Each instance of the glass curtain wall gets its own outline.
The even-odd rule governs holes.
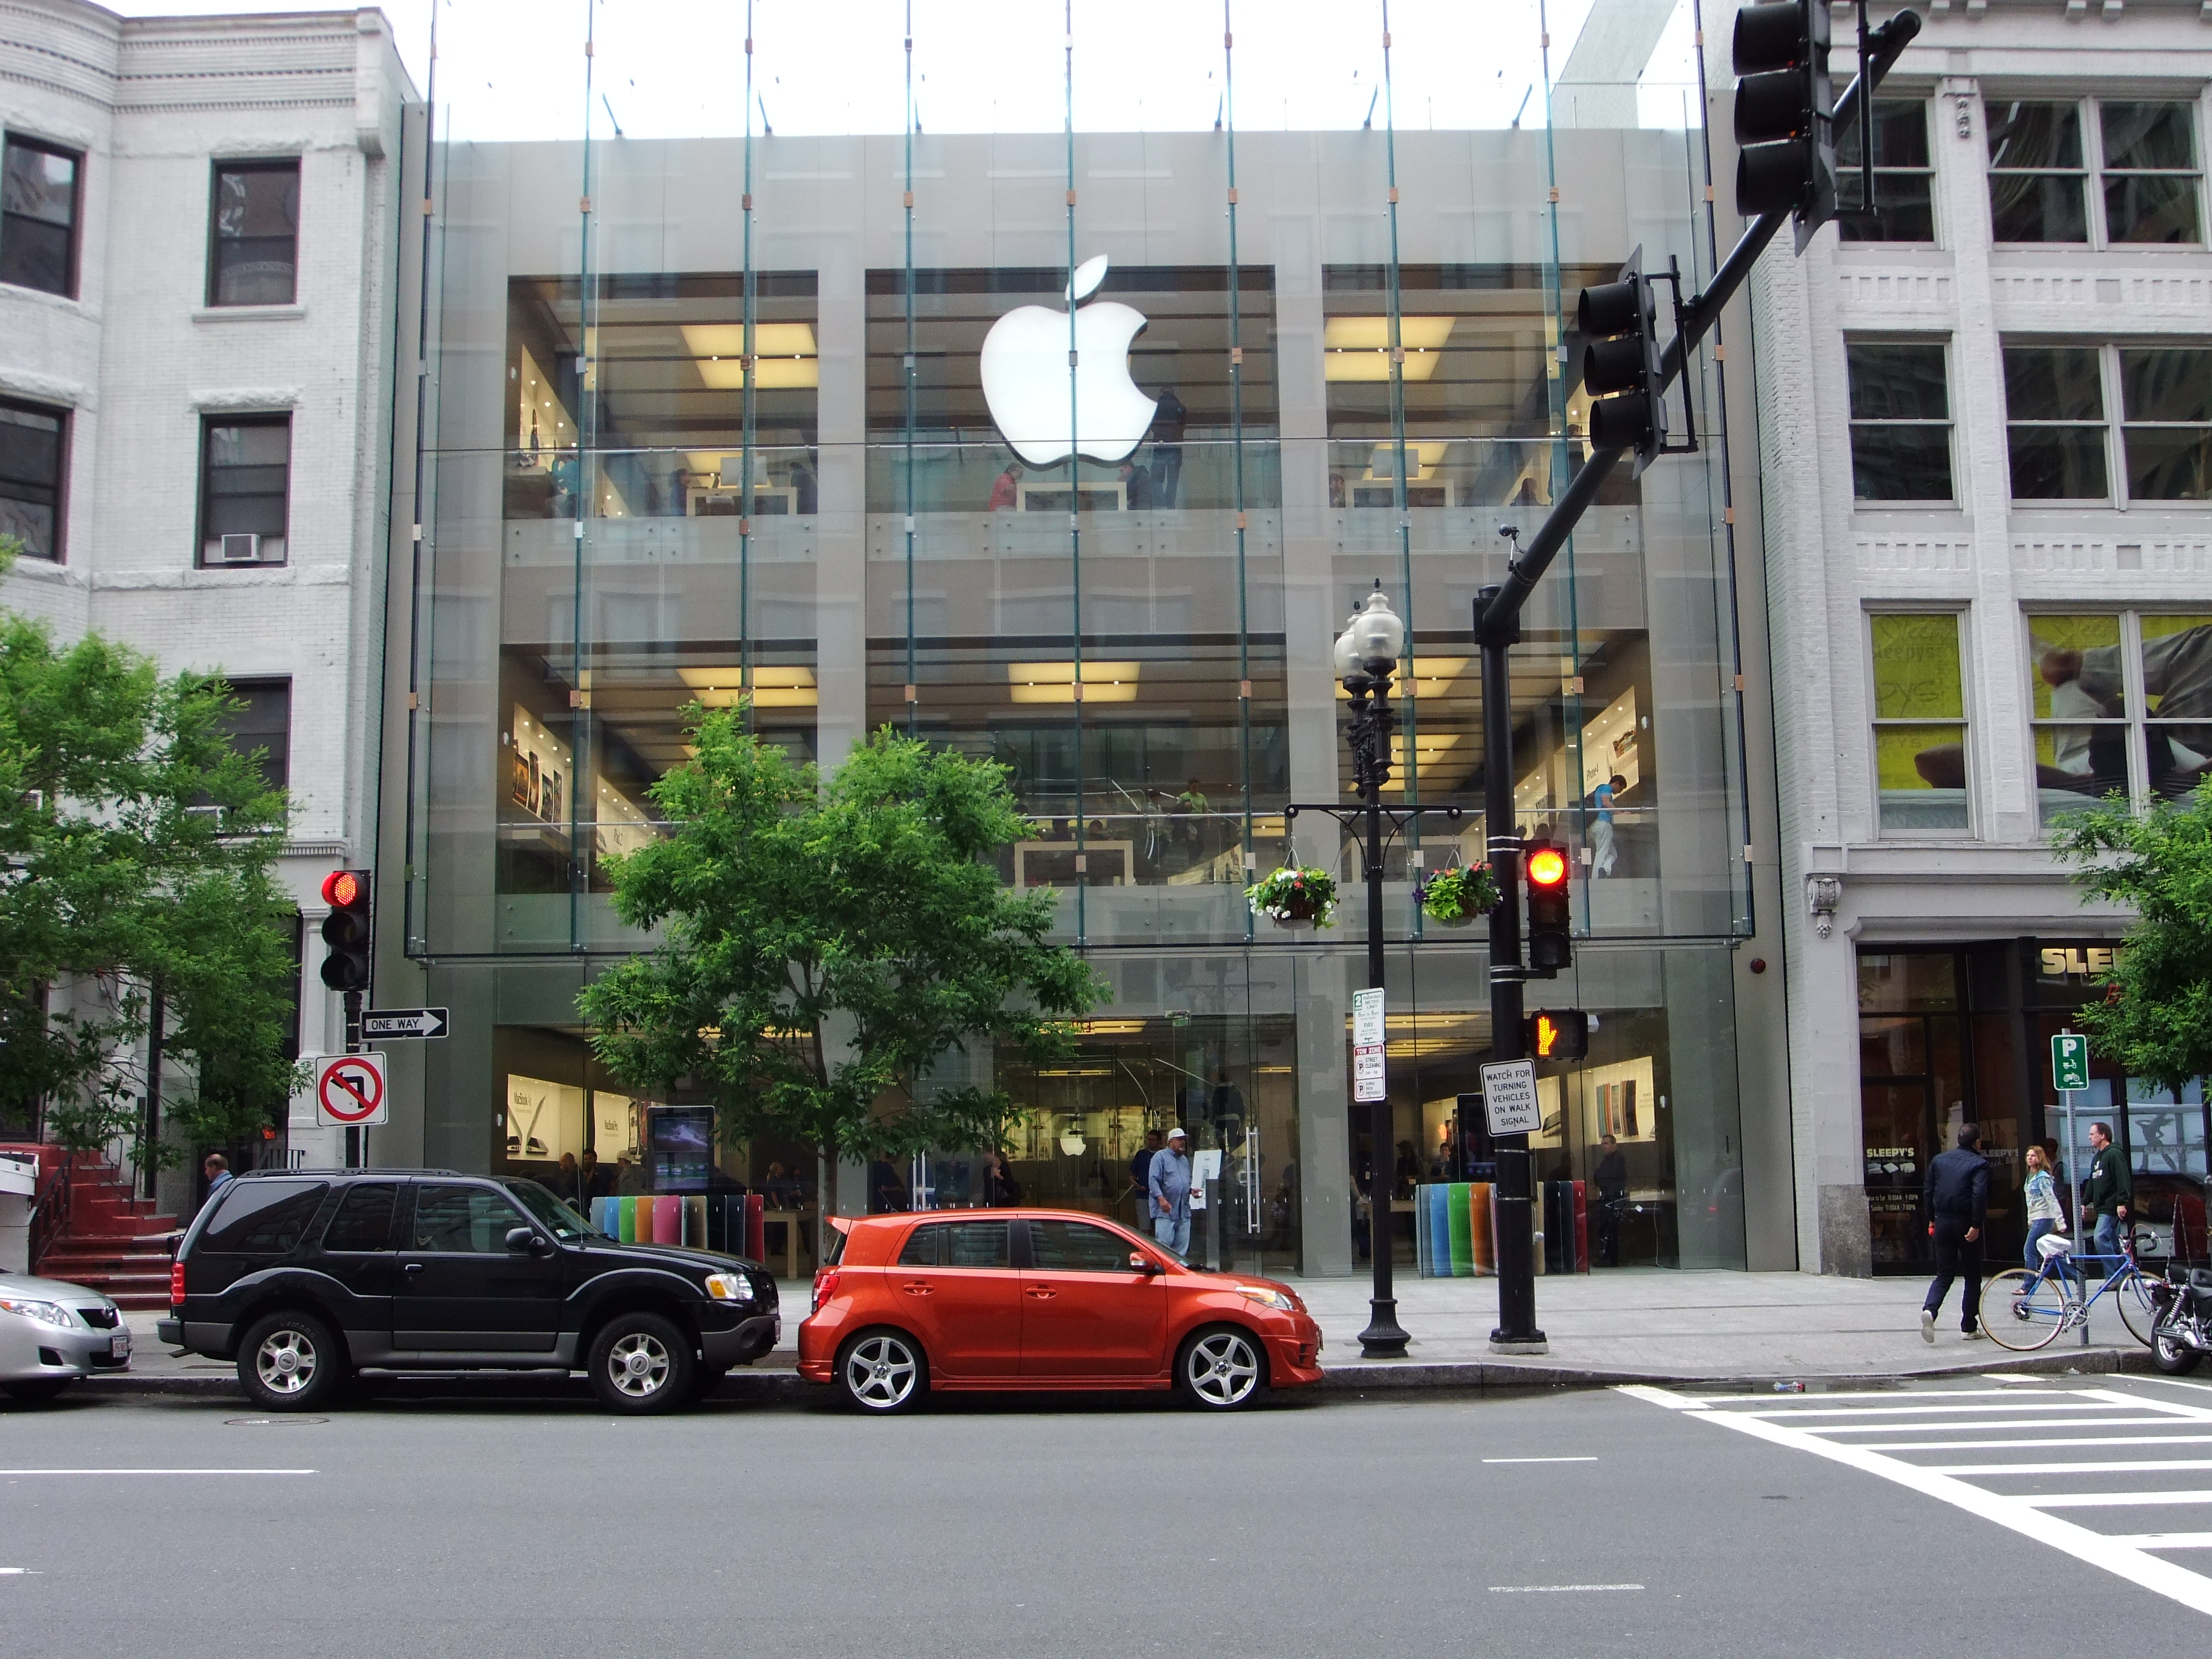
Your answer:
[[[559,1162],[547,1133],[514,1127],[518,1088],[557,1087],[562,1145],[652,1180],[653,1109],[590,1067],[572,1000],[591,972],[641,945],[612,915],[603,860],[664,832],[649,788],[687,757],[683,708],[749,700],[756,731],[825,768],[884,726],[1005,764],[1030,827],[1000,861],[1010,883],[1057,891],[1060,933],[1092,955],[1117,993],[1053,1076],[957,1061],[1013,1096],[1012,1164],[1027,1196],[1136,1218],[1128,1188],[1145,1132],[1181,1119],[1222,1163],[1214,1257],[1341,1273],[1373,1239],[1375,1148],[1352,1139],[1343,1035],[1364,909],[1349,890],[1338,933],[1291,937],[1253,920],[1241,888],[1288,857],[1358,872],[1322,815],[1285,811],[1349,798],[1349,764],[1327,651],[1352,602],[1379,580],[1409,623],[1394,804],[1462,807],[1410,830],[1389,856],[1393,1078],[1407,1143],[1427,1152],[1434,1103],[1468,1091],[1489,1041],[1481,942],[1423,926],[1413,884],[1483,848],[1481,721],[1469,606],[1586,453],[1574,296],[1642,246],[1646,269],[1679,261],[1686,295],[1712,266],[1691,0],[1182,5],[1146,0],[983,9],[939,0],[704,5],[691,0],[455,0],[440,9],[423,645],[430,672],[415,757],[407,937],[470,1036],[441,1048],[433,1161],[534,1172]],[[1628,1082],[1643,1091],[1631,1180],[1654,1218],[1627,1248],[1650,1261],[1741,1262],[1741,1194],[1678,1218],[1682,1193],[1727,1194],[1737,1139],[1726,951],[1747,921],[1728,563],[1708,364],[1691,375],[1705,449],[1611,488],[1540,590],[1513,660],[1516,799],[1576,851],[1582,966],[1547,995],[1612,1012],[1589,1067],[1559,1079],[1558,1157],[1581,1176]],[[811,1147],[718,1154],[715,1180],[866,1204],[974,1201],[974,1149],[838,1182]]]

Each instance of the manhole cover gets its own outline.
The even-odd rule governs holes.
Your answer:
[[[226,1426],[248,1426],[287,1427],[315,1425],[326,1424],[330,1419],[314,1416],[286,1416],[238,1419],[227,1420]]]

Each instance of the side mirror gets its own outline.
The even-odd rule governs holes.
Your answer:
[[[1164,1274],[1166,1269],[1158,1262],[1143,1252],[1133,1250],[1129,1256],[1129,1264],[1132,1270],[1150,1276]]]
[[[534,1249],[538,1237],[535,1230],[528,1226],[517,1226],[508,1229],[504,1237],[505,1246],[510,1252],[529,1252]]]

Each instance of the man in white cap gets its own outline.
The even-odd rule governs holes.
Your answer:
[[[1187,1134],[1180,1125],[1169,1129],[1166,1146],[1155,1154],[1150,1167],[1147,1183],[1153,1227],[1158,1242],[1181,1259],[1188,1255],[1191,1228],[1190,1208],[1191,1171],[1187,1152]]]

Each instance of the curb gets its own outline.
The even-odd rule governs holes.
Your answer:
[[[1331,1396],[1438,1394],[1484,1395],[1641,1385],[1755,1393],[1873,1389],[1921,1380],[2002,1373],[2050,1375],[2148,1372],[2154,1369],[2148,1351],[2094,1347],[1883,1371],[1733,1374],[1609,1369],[1503,1361],[1367,1362],[1327,1367],[1311,1392]],[[155,1395],[244,1399],[243,1390],[228,1371],[106,1374],[82,1379],[77,1388],[93,1396]],[[710,1399],[766,1405],[828,1399],[828,1390],[806,1382],[792,1369],[733,1370]],[[494,1386],[511,1390],[526,1379],[538,1390],[569,1382],[546,1373],[479,1373],[440,1380],[468,1387]]]

